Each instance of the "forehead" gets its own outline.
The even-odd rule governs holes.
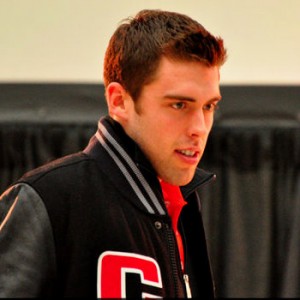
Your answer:
[[[191,93],[199,94],[206,93],[217,94],[213,96],[215,97],[220,94],[219,85],[219,67],[215,66],[209,67],[200,62],[194,61],[183,61],[173,60],[163,57],[160,62],[158,68],[152,81],[144,87],[147,90],[152,89],[152,91],[159,93],[164,93],[177,92],[190,94]]]

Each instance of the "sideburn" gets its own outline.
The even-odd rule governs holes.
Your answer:
[[[141,106],[140,101],[136,100],[132,100],[134,101],[134,109],[137,114],[140,115],[142,114],[142,104]]]

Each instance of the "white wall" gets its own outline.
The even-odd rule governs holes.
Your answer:
[[[134,14],[139,10],[145,8],[159,8],[185,13],[196,19],[214,34],[222,36],[229,53],[229,59],[222,69],[221,82],[225,84],[300,84],[300,0],[0,0],[0,82],[102,82],[102,62],[106,45],[110,36],[120,21],[124,18]]]

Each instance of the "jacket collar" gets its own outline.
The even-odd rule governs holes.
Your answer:
[[[95,152],[95,146],[97,149],[97,143],[101,145],[106,151],[117,167],[119,172],[121,171],[126,179],[131,188],[139,199],[143,207],[150,213],[163,215],[167,214],[162,197],[160,186],[156,173],[148,159],[145,156],[139,147],[125,132],[120,124],[108,116],[107,116],[100,119],[98,123],[98,129],[95,135],[97,141],[95,145],[95,138],[94,141],[94,146],[90,145],[87,147],[86,152]],[[181,190],[185,199],[193,192],[202,185],[215,178],[214,174],[206,172],[204,170],[197,168],[194,178],[189,184],[181,187]]]

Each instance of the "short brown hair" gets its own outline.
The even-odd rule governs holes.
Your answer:
[[[134,100],[138,99],[143,86],[151,81],[157,69],[162,56],[177,60],[198,61],[210,66],[220,66],[226,61],[226,50],[220,37],[215,37],[206,30],[201,24],[187,16],[179,13],[157,10],[142,10],[133,18],[129,18],[116,29],[109,42],[106,52],[104,62],[104,82],[105,86],[112,82],[117,82],[121,84],[131,96]]]

